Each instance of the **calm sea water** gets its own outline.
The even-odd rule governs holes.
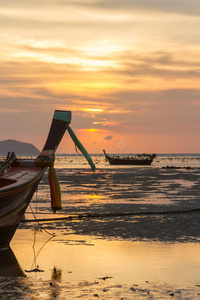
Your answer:
[[[152,164],[152,167],[161,167],[169,165],[170,166],[181,166],[183,167],[188,166],[199,167],[200,165],[200,154],[196,153],[198,154],[157,154],[157,156],[154,160]],[[57,154],[56,157],[55,166],[58,168],[85,168],[89,167],[87,162],[83,156],[79,154]],[[105,158],[103,154],[91,154],[91,156],[97,168],[112,168],[115,166],[110,166],[108,162],[105,161]],[[36,158],[33,156],[24,156],[16,155],[20,158]],[[132,168],[136,168],[136,166],[121,166],[120,168]],[[5,158],[5,156],[0,156],[1,160]],[[118,155],[124,156],[127,154],[119,154]],[[119,168],[119,166],[114,167]]]
[[[152,168],[153,167],[174,166],[178,166],[183,167],[188,166],[199,167],[200,165],[200,154],[157,154],[157,156],[154,160],[152,164]],[[84,157],[82,155],[78,155],[74,154],[75,155],[58,155],[56,159],[56,167],[83,168],[87,168],[88,164]],[[97,168],[119,168],[119,166],[110,166],[108,162],[105,161],[105,159],[104,155],[97,154],[95,155],[91,155],[92,158]],[[136,168],[136,166],[120,166],[120,168],[125,168],[123,169],[132,168]],[[121,154],[122,158],[125,154]]]

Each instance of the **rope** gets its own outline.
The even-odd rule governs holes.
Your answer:
[[[32,214],[34,218],[33,220],[32,218],[32,222],[37,222],[39,227],[43,230],[48,234],[52,236],[52,237],[56,235],[55,234],[54,232],[53,234],[49,232],[44,228],[43,227],[39,222],[41,220],[37,219],[37,218],[31,206],[31,204],[29,204],[29,206],[31,210]],[[36,190],[36,215],[37,213],[37,191],[39,190]],[[27,220],[23,219],[22,221],[21,219],[21,223],[27,223],[25,222],[30,220]]]
[[[70,221],[71,220],[83,219],[92,218],[106,218],[113,217],[128,216],[155,215],[162,215],[179,214],[192,213],[196,213],[200,212],[200,208],[196,208],[198,209],[183,210],[175,211],[168,211],[148,212],[132,212],[116,213],[98,214],[99,213],[93,214],[87,214],[71,215],[66,217],[50,218],[46,218],[25,220],[21,220],[21,222],[25,223],[34,222],[43,222],[50,221],[52,222],[66,220]]]

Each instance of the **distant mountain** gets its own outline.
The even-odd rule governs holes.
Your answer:
[[[14,140],[8,139],[10,140],[0,141],[0,155],[7,155],[8,152],[15,152],[16,155],[38,155],[40,151],[33,145],[29,143],[21,142]]]

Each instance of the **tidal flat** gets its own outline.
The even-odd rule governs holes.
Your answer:
[[[82,160],[82,165],[76,161],[68,162],[73,158],[66,158],[57,162],[56,169],[62,192],[62,201],[63,209],[56,214],[52,214],[50,206],[50,198],[47,174],[43,178],[37,192],[34,196],[25,216],[26,222],[21,223],[11,243],[11,252],[1,257],[0,298],[5,299],[110,299],[168,299],[172,296],[176,299],[199,299],[200,295],[200,216],[199,212],[200,206],[200,165],[198,156],[178,157],[157,158],[151,167],[112,167],[106,164],[102,159],[96,158],[97,170],[94,175]]]

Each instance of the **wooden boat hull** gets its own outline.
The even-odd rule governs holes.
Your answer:
[[[11,240],[26,210],[26,209],[30,202],[44,173],[47,168],[44,168],[40,170],[39,169],[37,174],[30,180],[24,184],[23,183],[12,189],[10,189],[10,185],[5,191],[0,194],[0,248],[8,248]]]
[[[43,175],[48,167],[52,168],[55,157],[54,154],[67,128],[71,121],[71,112],[67,111],[63,111],[55,110],[52,122],[46,142],[43,149],[38,157],[34,160],[29,160],[17,159],[14,153],[8,153],[7,159],[0,164],[0,248],[1,250],[9,247],[9,244],[32,198],[33,194],[34,194]]]
[[[120,158],[116,157],[107,155],[104,149],[103,151],[106,159],[110,164],[111,165],[151,165],[153,161],[153,159],[157,156],[154,154],[149,154],[141,155],[136,158],[131,157],[129,158],[124,158],[126,157]]]
[[[109,158],[107,157],[108,162],[109,160],[110,165],[151,165],[151,164],[153,160],[146,160],[142,159],[144,160],[137,159],[133,160],[135,159],[113,159],[109,157]]]

